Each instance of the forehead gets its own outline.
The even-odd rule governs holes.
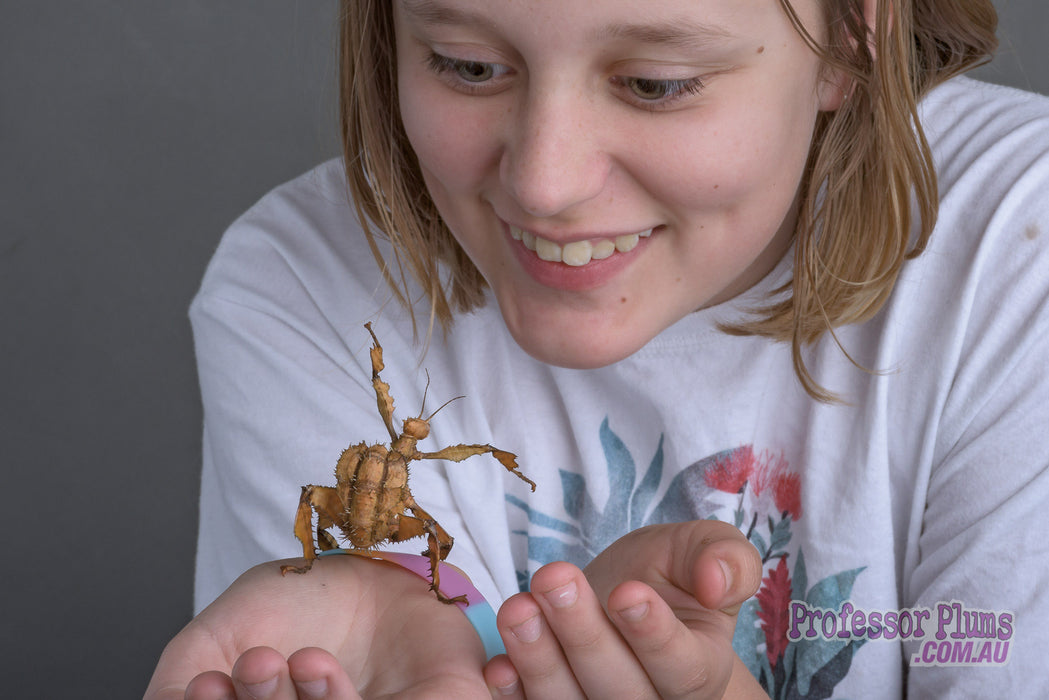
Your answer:
[[[781,3],[787,0],[615,0],[393,0],[399,14],[418,26],[468,28],[505,35],[547,37],[570,36],[579,41],[624,40],[682,48],[723,43],[764,33],[771,27],[780,29],[787,18]],[[789,3],[806,23],[821,15],[818,8],[823,0],[795,0]]]
[[[497,29],[499,12],[492,11],[500,5],[513,5],[520,9],[532,10],[525,13],[536,18],[540,24],[544,15],[562,20],[569,17],[582,24],[588,24],[587,38],[597,40],[605,38],[625,38],[647,43],[690,44],[730,39],[734,36],[728,28],[710,20],[704,21],[702,12],[695,12],[697,3],[651,1],[644,3],[603,2],[599,0],[583,3],[562,0],[556,3],[543,2],[479,3],[466,0],[399,0],[406,14],[421,24],[440,26],[472,26],[488,29]]]

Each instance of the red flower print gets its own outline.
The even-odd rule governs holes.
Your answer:
[[[773,482],[773,493],[775,505],[779,512],[789,514],[792,520],[797,520],[802,516],[801,503],[801,487],[800,476],[795,473],[779,472]]]
[[[787,461],[782,454],[774,455],[765,450],[755,458],[755,464],[750,483],[753,496],[759,496],[772,486],[776,477],[782,472],[789,468]]]
[[[761,622],[761,628],[765,635],[767,656],[773,670],[787,649],[787,632],[789,620],[789,606],[791,598],[791,583],[785,557],[781,557],[776,568],[771,570],[762,582],[762,586],[756,596],[759,606],[757,615]]]
[[[706,484],[710,487],[724,492],[736,494],[741,492],[744,486],[754,473],[756,461],[752,446],[747,445],[727,452],[715,457],[714,462],[705,472],[704,477]]]

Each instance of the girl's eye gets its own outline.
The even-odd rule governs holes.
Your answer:
[[[463,62],[458,66],[457,73],[464,79],[473,82],[482,82],[491,79],[494,73],[491,64],[470,61],[468,62]]]
[[[649,108],[655,108],[662,107],[691,95],[699,94],[703,87],[702,81],[698,78],[680,79],[652,79],[628,77],[614,79],[618,83],[629,91],[629,97]]]
[[[427,62],[431,70],[439,75],[445,75],[468,86],[480,86],[502,76],[508,69],[502,65],[484,62],[456,59],[431,52],[428,57]]]

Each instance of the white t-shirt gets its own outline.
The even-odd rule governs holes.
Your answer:
[[[329,162],[268,195],[229,228],[191,308],[205,412],[201,518],[195,604],[204,607],[244,570],[262,561],[302,554],[291,527],[302,484],[334,485],[333,465],[348,444],[388,442],[371,387],[366,321],[371,321],[385,352],[385,377],[396,403],[396,421],[420,414],[428,370],[427,412],[462,394],[435,417],[423,451],[458,443],[488,443],[517,454],[522,470],[539,485],[535,493],[488,455],[457,463],[413,462],[410,485],[417,501],[456,538],[450,560],[465,570],[494,604],[520,589],[539,565],[560,558],[582,565],[623,533],[648,523],[714,517],[738,525],[767,558],[762,591],[742,609],[735,644],[740,656],[777,696],[895,697],[910,696],[1037,697],[1048,686],[1043,655],[1049,611],[1049,440],[1049,309],[1049,99],[960,78],[939,87],[923,102],[923,120],[937,163],[941,195],[939,220],[927,252],[907,264],[886,307],[870,322],[838,329],[837,338],[863,371],[829,337],[810,350],[807,363],[819,383],[844,397],[846,404],[817,404],[799,388],[787,344],[721,333],[716,324],[735,319],[790,275],[788,259],[749,293],[727,304],[690,314],[624,361],[593,371],[550,367],[527,356],[509,337],[493,300],[475,313],[460,315],[446,337],[437,329],[425,350],[427,313],[420,313],[417,338],[408,313],[392,299],[356,223],[339,161]],[[420,539],[401,547],[418,552],[426,545]]]

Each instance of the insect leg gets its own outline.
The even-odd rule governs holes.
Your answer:
[[[490,453],[509,471],[530,485],[532,491],[535,491],[536,484],[520,472],[514,454],[488,445],[471,445],[461,444],[444,448],[435,452],[416,452],[411,459],[442,459],[457,462],[462,461],[472,456]]]
[[[397,440],[398,434],[394,428],[393,419],[394,402],[390,392],[390,386],[380,378],[379,373],[384,369],[383,354],[382,348],[368,321],[365,326],[372,338],[374,343],[370,353],[372,368],[372,383],[376,394],[378,410],[387,428],[392,440]]]
[[[336,490],[330,487],[308,485],[302,488],[294,526],[294,533],[302,544],[305,562],[303,566],[281,565],[282,575],[290,571],[297,573],[304,573],[310,570],[316,557],[315,544],[313,534],[312,519],[313,511],[317,511],[317,533],[323,549],[328,549],[333,539],[324,530],[333,526],[335,514],[341,509],[341,503]]]
[[[428,546],[422,553],[430,558],[430,569],[431,589],[442,603],[451,603],[466,602],[465,595],[450,598],[441,592],[440,585],[439,562],[447,557],[452,547],[453,539],[429,514],[413,502],[408,506],[417,517],[402,515],[399,520],[399,527],[397,533],[391,536],[391,541],[402,541],[426,534]]]

